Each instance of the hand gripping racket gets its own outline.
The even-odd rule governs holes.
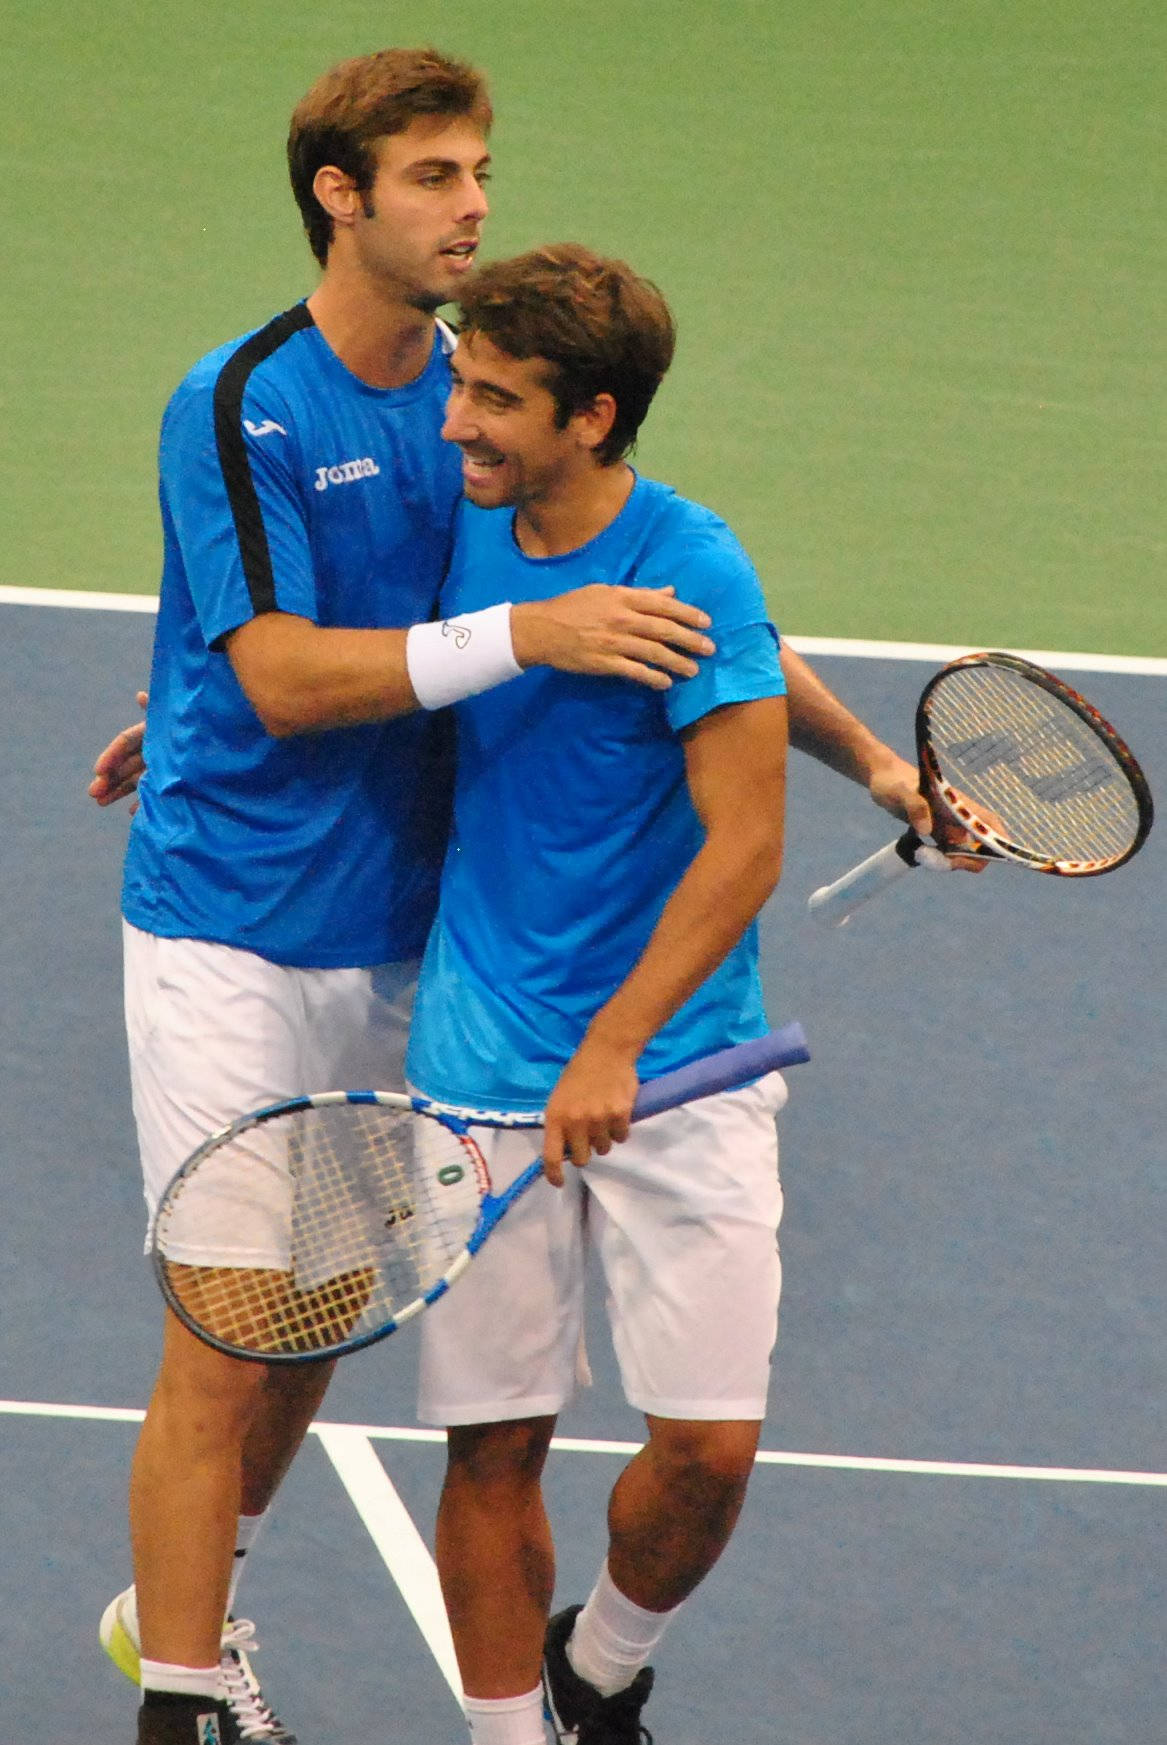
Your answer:
[[[939,823],[954,826],[974,840],[948,852],[1009,861],[1036,871],[1071,877],[1095,876],[1121,866],[1142,846],[1154,819],[1149,785],[1129,748],[1096,710],[1060,679],[1015,655],[993,652],[967,655],[947,665],[930,680],[920,697],[915,724],[921,789]],[[920,863],[947,870],[947,855],[911,829],[809,899],[810,910],[824,925],[842,925],[860,905]]]
[[[277,1364],[309,1362],[348,1353],[383,1338],[445,1294],[516,1200],[543,1176],[540,1158],[497,1197],[472,1128],[536,1128],[543,1115],[465,1110],[394,1092],[352,1091],[297,1097],[241,1117],[212,1134],[183,1165],[162,1195],[151,1233],[152,1260],[167,1304],[192,1333],[226,1354]],[[801,1026],[793,1023],[754,1041],[726,1049],[643,1085],[631,1115],[634,1122],[810,1058]]]

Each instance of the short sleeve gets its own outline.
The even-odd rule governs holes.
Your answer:
[[[786,688],[779,657],[779,635],[769,616],[758,576],[740,544],[725,525],[715,522],[684,539],[664,541],[637,577],[643,585],[658,586],[667,583],[675,587],[678,598],[705,610],[712,620],[709,632],[717,652],[700,660],[698,672],[693,678],[674,682],[663,699],[671,729],[678,732],[718,707],[785,694]]]
[[[164,517],[168,517],[206,646],[215,647],[224,635],[263,611],[280,610],[316,620],[317,600],[309,534],[297,477],[295,441],[288,414],[280,403],[265,406],[258,392],[245,395],[237,436],[232,430],[228,446],[216,430],[213,383],[183,388],[172,400],[163,422],[159,455],[160,489]]]

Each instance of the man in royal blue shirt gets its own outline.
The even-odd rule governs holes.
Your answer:
[[[695,671],[704,615],[662,593],[597,588],[549,603],[493,604],[448,639],[433,618],[460,489],[458,455],[440,439],[452,337],[435,319],[471,270],[486,209],[488,93],[476,70],[431,51],[390,50],[343,64],[319,80],[294,113],[288,151],[293,186],[322,276],[310,298],[196,365],[168,404],[160,443],[160,492],[165,554],[152,673],[146,773],[127,855],[124,887],[126,1006],[133,1093],[148,1206],[201,1136],[241,1110],[330,1082],[391,1081],[400,1069],[417,961],[432,916],[446,812],[442,750],[424,713],[546,661],[660,688]],[[235,1571],[327,1385],[327,1370],[265,1372],[204,1347],[167,1314],[163,1358],[130,1475],[135,1584],[107,1607],[101,1637],[117,1664],[143,1686],[138,1745],[202,1745],[210,1738],[291,1740],[256,1688],[236,1630],[222,1634]],[[207,1263],[252,1264],[248,1231],[225,1227]]]

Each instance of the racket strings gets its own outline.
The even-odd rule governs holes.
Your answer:
[[[1063,700],[1014,670],[988,664],[949,671],[933,689],[927,705],[928,731],[941,780],[968,797],[976,811],[995,813],[1005,840],[1033,858],[1075,866],[1102,867],[1128,854],[1140,830],[1141,810],[1122,762],[1105,738]]]
[[[407,1109],[348,1103],[295,1110],[266,1122],[260,1131],[230,1136],[179,1181],[159,1214],[156,1244],[169,1285],[190,1317],[224,1345],[262,1355],[323,1352],[397,1318],[420,1303],[446,1276],[474,1230],[488,1179],[481,1154],[471,1138]],[[266,1250],[263,1265],[248,1264],[258,1243]],[[232,1259],[241,1232],[250,1246]]]

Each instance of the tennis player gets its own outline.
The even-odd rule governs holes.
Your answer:
[[[716,652],[667,694],[548,673],[459,702],[453,831],[415,1007],[406,1074],[424,1094],[455,1103],[547,1112],[545,1131],[485,1136],[496,1192],[542,1150],[550,1184],[519,1202],[460,1285],[423,1320],[421,1416],[448,1428],[449,1462],[438,1516],[437,1557],[475,1745],[543,1745],[545,1699],[557,1739],[577,1745],[637,1745],[653,1676],[647,1661],[675,1612],[717,1561],[738,1518],[756,1450],[777,1326],[781,1198],[774,1117],[786,1094],[779,1075],[628,1127],[639,1080],[766,1031],[754,919],[777,881],[782,860],[787,710],[778,639],[753,568],[731,531],[711,512],[636,474],[625,458],[673,355],[674,323],[661,293],[622,263],[564,244],[486,267],[461,292],[462,325],[444,434],[462,450],[463,507],[442,609],[455,617],[485,609],[498,594],[529,602],[594,580],[650,588],[668,579],[710,615]],[[585,1250],[597,1252],[627,1399],[645,1415],[648,1442],[620,1476],[609,1501],[607,1559],[587,1603],[549,1619],[555,1560],[540,1478],[557,1415],[574,1390],[582,1330]]]
[[[434,317],[470,273],[487,209],[489,95],[478,71],[434,52],[391,50],[347,63],[321,78],[294,112],[288,144],[292,184],[322,276],[314,294],[251,335],[214,351],[189,373],[166,408],[159,449],[164,562],[150,689],[148,765],[129,839],[124,885],[126,1010],[134,1104],[149,1206],[197,1139],[241,1109],[330,1083],[399,1081],[417,961],[431,922],[446,821],[445,756],[429,710],[548,661],[655,691],[696,672],[706,615],[662,591],[594,587],[548,602],[503,603],[460,618],[454,635],[432,620],[461,490],[458,452],[440,439],[452,341]],[[224,1624],[240,1562],[324,1392],[328,1371],[272,1372],[209,1351],[168,1315],[160,1369],[132,1466],[130,1503],[135,1586],[109,1604],[100,1634],[113,1659],[142,1685],[139,1745],[225,1745],[237,1739],[293,1740],[264,1699],[247,1661],[248,1628]]]

